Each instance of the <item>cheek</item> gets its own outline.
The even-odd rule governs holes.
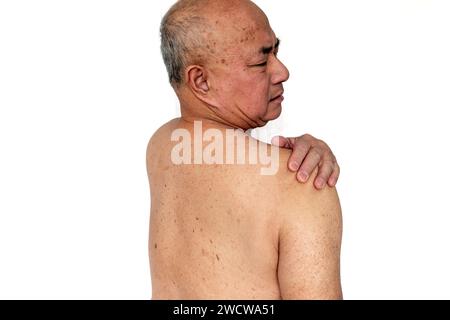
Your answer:
[[[223,81],[218,89],[218,93],[224,105],[232,105],[236,106],[250,116],[259,116],[265,114],[267,110],[270,93],[268,80],[264,73],[259,74],[250,74],[252,75],[241,74],[239,77],[235,75],[229,74],[226,81]]]
[[[262,118],[267,112],[268,108],[269,94],[268,90],[268,86],[262,81],[253,81],[246,85],[242,85],[236,88],[236,91],[239,93],[235,96],[235,100],[240,109],[244,111],[248,116],[254,119]]]
[[[258,82],[255,82],[251,87],[248,93],[249,98],[251,98],[252,104],[252,106],[262,112],[266,110],[268,106],[268,103],[270,94],[269,90],[269,86],[266,81],[262,81]]]

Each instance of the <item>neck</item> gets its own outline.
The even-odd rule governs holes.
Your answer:
[[[218,116],[209,114],[194,114],[187,112],[182,108],[181,111],[181,120],[187,123],[193,124],[194,122],[199,121],[206,125],[210,127],[213,127],[227,129],[240,129],[241,127],[233,123],[227,121]]]
[[[253,129],[262,126],[252,121],[245,121],[245,117],[240,117],[236,114],[232,112],[224,113],[218,108],[203,104],[199,105],[195,103],[180,102],[181,114],[181,119],[188,123],[193,123],[196,121],[201,121],[211,127],[226,129],[241,129],[245,131]]]

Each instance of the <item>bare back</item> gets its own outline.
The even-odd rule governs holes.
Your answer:
[[[177,126],[176,121],[168,124],[159,130],[150,143],[148,150],[148,165],[151,193],[151,214],[149,247],[152,276],[153,299],[253,299],[280,299],[280,293],[277,278],[278,248],[278,235],[276,225],[275,205],[269,195],[273,177],[260,176],[258,166],[239,165],[173,165],[170,159],[171,150],[175,143],[170,141],[171,134]]]
[[[248,157],[244,164],[225,165],[173,165],[171,158],[172,149],[178,143],[170,141],[172,132],[181,126],[179,120],[175,119],[162,127],[151,139],[147,151],[147,164],[151,193],[151,209],[149,249],[153,295],[153,299],[299,299],[307,298],[338,299],[342,297],[339,270],[339,260],[342,225],[339,202],[335,188],[316,191],[311,183],[301,184],[296,181],[295,174],[287,170],[287,159],[292,151],[273,147],[279,154],[278,172],[274,175],[261,175],[261,164],[253,165],[248,163]],[[247,143],[252,139],[247,136]]]

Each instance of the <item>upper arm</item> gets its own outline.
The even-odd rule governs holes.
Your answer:
[[[296,184],[284,191],[283,200],[280,213],[282,217],[279,233],[279,253],[278,276],[282,299],[342,299],[342,292],[340,280],[340,254],[342,231],[342,218],[339,200],[336,189],[327,187],[321,191],[316,191],[311,181],[305,185]]]

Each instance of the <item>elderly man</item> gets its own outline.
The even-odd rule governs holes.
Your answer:
[[[334,186],[340,170],[331,152],[325,144],[309,136],[291,138],[277,137],[270,146],[257,141],[243,131],[263,126],[280,116],[283,97],[283,83],[289,79],[289,72],[277,57],[279,42],[263,12],[250,0],[180,0],[166,14],[161,24],[162,52],[172,86],[179,99],[182,117],[164,125],[152,136],[147,149],[147,165],[151,194],[151,211],[149,249],[153,294],[153,299],[342,299],[340,279],[340,252],[342,225],[340,203]],[[272,170],[263,171],[270,161]]]

